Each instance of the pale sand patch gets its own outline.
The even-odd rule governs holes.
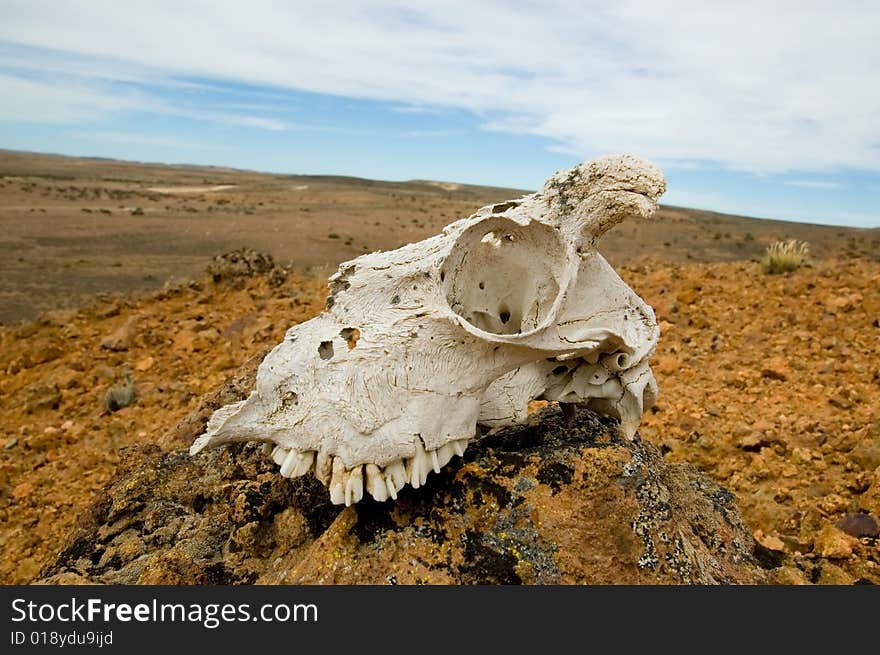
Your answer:
[[[424,180],[413,180],[416,182],[427,184],[431,186],[437,187],[447,191],[454,191],[460,189],[460,184],[449,182],[438,181]]]
[[[239,185],[217,185],[213,186],[192,186],[170,187],[149,187],[147,190],[152,192],[170,194],[188,194],[195,193],[216,192],[235,188]]]

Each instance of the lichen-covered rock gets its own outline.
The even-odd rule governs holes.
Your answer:
[[[216,256],[208,266],[207,273],[216,283],[257,275],[270,274],[270,282],[281,282],[284,276],[283,270],[275,263],[271,255],[258,252],[248,248],[239,249]]]
[[[561,583],[634,584],[671,583],[761,583],[766,578],[754,555],[756,545],[741,520],[733,495],[687,465],[667,463],[652,444],[618,437],[614,423],[582,408],[567,420],[556,407],[548,407],[524,425],[499,430],[478,441],[458,460],[418,491],[404,489],[396,503],[365,502],[345,509],[331,503],[326,488],[310,475],[291,480],[278,476],[270,459],[255,445],[236,445],[201,458],[189,458],[179,434],[164,441],[181,444],[169,453],[155,446],[127,450],[116,476],[78,523],[57,561],[43,573],[43,583],[73,579],[112,584],[296,583],[377,584],[449,583],[530,584]],[[205,413],[235,393],[226,389],[205,400]],[[195,426],[187,422],[171,433],[193,434]],[[241,390],[243,379],[229,383]]]

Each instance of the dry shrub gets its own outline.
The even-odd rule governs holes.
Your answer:
[[[785,241],[777,241],[768,247],[762,261],[762,265],[764,272],[771,274],[791,272],[802,266],[810,266],[809,249],[809,243],[793,239]]]

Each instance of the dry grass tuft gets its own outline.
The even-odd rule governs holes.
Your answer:
[[[809,243],[793,239],[785,241],[777,241],[768,247],[762,261],[762,266],[765,273],[774,274],[784,273],[793,271],[802,266],[807,266],[811,264],[809,256]]]

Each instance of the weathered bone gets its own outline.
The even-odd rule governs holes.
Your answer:
[[[218,409],[190,453],[229,442],[256,440],[276,445],[271,455],[287,478],[311,472],[329,488],[332,503],[351,505],[367,493],[377,500],[395,499],[405,483],[417,488],[456,455],[461,456],[479,424],[495,428],[524,421],[529,401],[540,398],[568,403],[580,402],[620,419],[621,429],[630,437],[658,392],[648,361],[660,335],[653,311],[623,282],[595,248],[599,236],[628,216],[651,216],[666,185],[661,172],[649,162],[630,156],[607,156],[553,175],[539,192],[512,201],[483,207],[470,217],[448,225],[442,234],[389,252],[376,252],[342,264],[331,278],[326,312],[292,328],[259,366],[256,387],[247,400]]]

